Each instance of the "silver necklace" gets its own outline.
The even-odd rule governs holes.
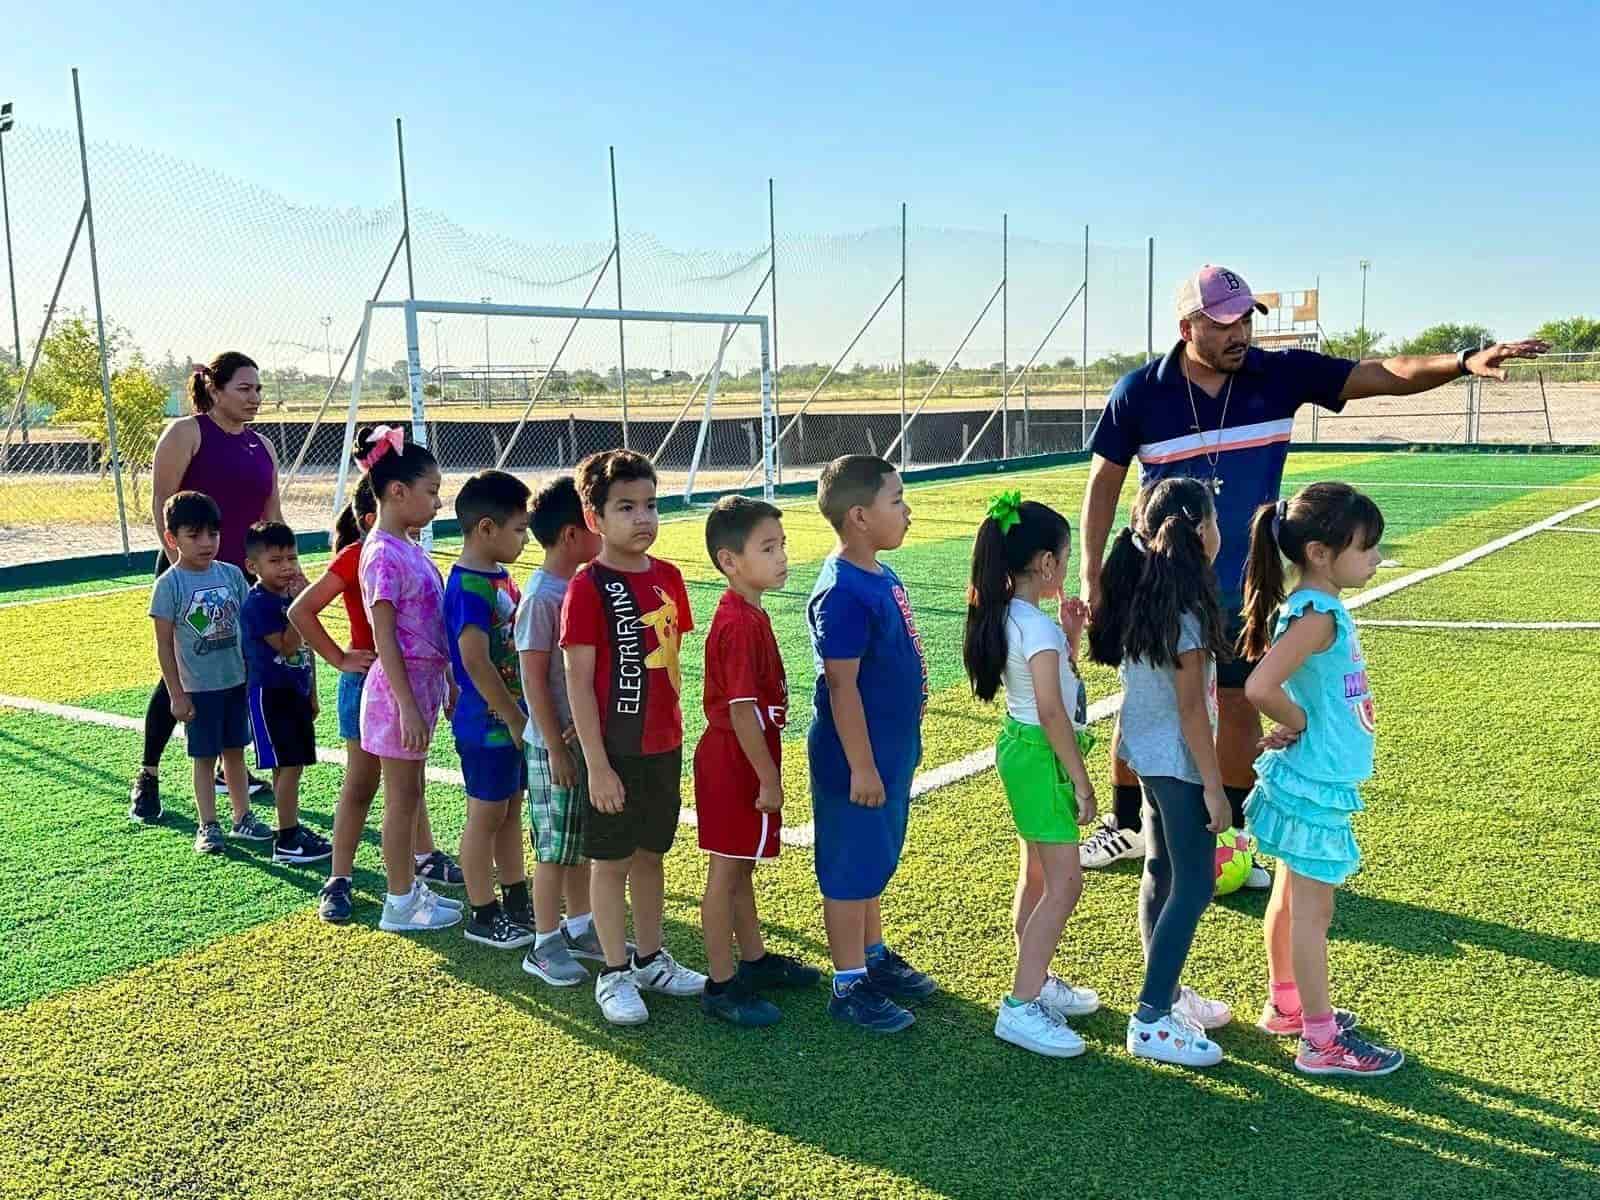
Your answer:
[[[1209,486],[1214,496],[1220,496],[1223,484],[1218,475],[1221,437],[1225,424],[1234,376],[1230,374],[1224,391],[1222,409],[1215,440],[1210,448],[1206,448],[1204,435],[1192,389],[1192,384],[1185,356],[1183,367],[1187,395],[1195,423],[1195,432],[1201,436],[1203,452],[1210,468]]]

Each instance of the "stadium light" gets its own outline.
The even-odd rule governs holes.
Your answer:
[[[14,122],[12,101],[0,104],[0,207],[4,214],[4,228],[10,297],[13,320],[14,354],[16,368],[20,371],[22,367],[20,333],[9,215],[9,206],[4,157],[4,134],[12,130]],[[25,407],[21,417],[21,437],[24,444],[28,441],[27,417]]]

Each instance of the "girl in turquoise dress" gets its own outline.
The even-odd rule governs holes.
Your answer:
[[[1339,594],[1367,583],[1379,568],[1383,516],[1372,500],[1344,483],[1317,483],[1255,513],[1245,583],[1244,656],[1261,660],[1245,686],[1249,701],[1275,723],[1255,764],[1257,782],[1244,806],[1248,825],[1261,850],[1280,861],[1265,923],[1270,992],[1259,1027],[1272,1034],[1300,1036],[1295,1066],[1307,1074],[1380,1075],[1395,1071],[1405,1059],[1400,1051],[1376,1045],[1356,1031],[1354,1015],[1334,1008],[1329,999],[1327,937],[1336,891],[1360,866],[1361,856],[1351,828],[1351,814],[1363,808],[1358,786],[1374,772],[1375,710],[1357,629]],[[1296,569],[1292,589],[1286,587],[1285,559]]]

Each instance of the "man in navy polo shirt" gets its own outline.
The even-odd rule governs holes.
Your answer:
[[[1495,344],[1474,352],[1353,361],[1298,349],[1270,352],[1251,346],[1253,315],[1267,311],[1236,272],[1208,264],[1182,283],[1177,292],[1178,341],[1165,356],[1127,374],[1114,386],[1089,444],[1094,456],[1081,516],[1081,595],[1092,607],[1098,599],[1101,564],[1112,521],[1130,464],[1139,459],[1141,487],[1171,475],[1202,479],[1213,488],[1222,540],[1216,567],[1226,609],[1235,616],[1231,633],[1238,635],[1251,516],[1262,503],[1277,502],[1296,411],[1308,402],[1337,413],[1352,399],[1424,392],[1467,374],[1504,379],[1507,360],[1536,357],[1549,347],[1537,340]],[[1218,755],[1236,826],[1243,827],[1242,804],[1252,785],[1261,722],[1242,690],[1252,664],[1239,660],[1218,666]],[[1114,817],[1079,847],[1084,867],[1097,867],[1144,854],[1137,777],[1117,759],[1113,747]],[[1256,869],[1248,886],[1271,886],[1266,871]]]

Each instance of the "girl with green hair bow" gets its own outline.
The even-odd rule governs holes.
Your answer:
[[[1083,758],[1093,740],[1081,726],[1080,684],[1072,660],[1085,615],[1081,601],[1063,601],[1064,624],[1043,612],[1042,602],[1060,596],[1070,550],[1070,525],[1059,513],[1012,490],[991,497],[974,545],[963,658],[975,694],[988,702],[1005,686],[1007,714],[997,742],[996,761],[1020,842],[1019,872],[1013,914],[1018,957],[1010,992],[998,1006],[996,1037],[1048,1057],[1070,1057],[1084,1052],[1084,1042],[1067,1024],[1069,1018],[1096,1011],[1100,998],[1090,989],[1073,987],[1047,969],[1083,887],[1077,845],[1080,825],[1095,817],[1095,794]]]

